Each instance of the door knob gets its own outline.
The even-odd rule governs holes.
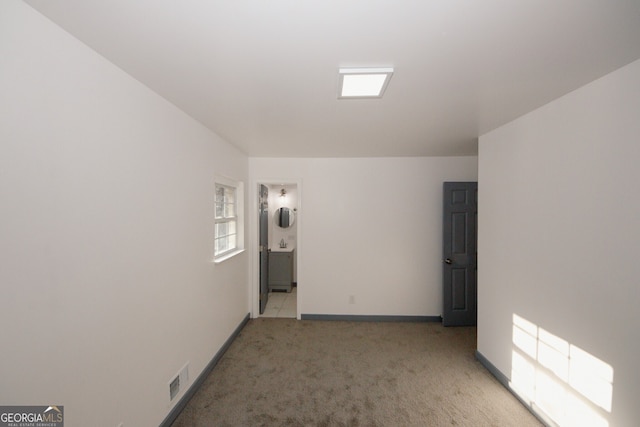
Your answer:
[[[447,258],[443,261],[447,264],[452,264],[452,260],[449,258]]]

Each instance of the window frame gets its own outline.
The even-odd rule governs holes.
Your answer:
[[[243,201],[244,195],[242,183],[225,178],[216,177],[214,184],[214,210],[213,215],[214,219],[213,242],[213,262],[218,263],[230,258],[244,251],[243,208]],[[221,239],[230,237],[235,235],[235,245],[226,249],[217,253],[218,243]],[[227,232],[224,236],[218,235],[219,224],[231,224],[235,227],[235,231],[231,233]],[[226,193],[228,191],[233,193],[232,201],[228,202],[224,196],[222,200],[218,199],[218,188],[223,188]],[[229,206],[232,206],[232,212],[227,214]],[[217,215],[221,210],[222,216]]]

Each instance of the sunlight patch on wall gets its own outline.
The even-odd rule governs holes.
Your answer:
[[[514,313],[512,339],[514,346],[512,353],[512,367],[510,387],[533,407],[540,410],[559,426],[581,426],[608,427],[607,414],[611,412],[613,391],[613,369],[610,365],[578,347],[519,316]]]

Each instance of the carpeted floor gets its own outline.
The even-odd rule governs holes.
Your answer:
[[[293,319],[258,318],[248,323],[176,421],[173,427],[212,426],[394,426],[541,426],[539,422],[475,360],[476,328],[444,328],[440,323],[393,323],[326,321],[301,321]]]

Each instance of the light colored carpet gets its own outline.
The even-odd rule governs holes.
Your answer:
[[[314,321],[259,318],[248,323],[172,426],[430,426],[541,426],[539,422],[475,360],[476,328],[446,328],[437,323]]]

